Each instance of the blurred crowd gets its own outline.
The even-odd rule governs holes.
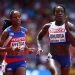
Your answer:
[[[20,10],[22,13],[22,26],[26,27],[27,29],[28,27],[29,33],[29,34],[27,38],[28,45],[29,47],[33,47],[37,49],[36,38],[37,40],[37,35],[42,26],[47,23],[53,21],[53,15],[52,17],[53,13],[52,11],[53,9],[56,5],[60,4],[64,5],[65,9],[66,9],[66,13],[68,17],[69,21],[75,24],[75,9],[74,11],[75,1],[73,0],[68,0],[70,1],[66,0],[0,0],[0,35],[2,31],[2,26],[3,22],[2,24],[3,20],[4,20],[8,18],[10,13],[9,12],[14,9]],[[28,68],[37,68],[35,67],[42,69],[43,67],[43,69],[47,67],[43,66],[43,65],[46,61],[47,57],[46,55],[48,51],[49,45],[49,41],[48,37],[46,37],[42,40],[44,40],[43,47],[44,51],[44,55],[43,53],[40,57],[39,55],[39,59],[37,56],[36,59],[37,60],[31,59],[33,61],[28,61]],[[70,49],[72,60],[72,66],[75,67],[75,48],[71,46]]]

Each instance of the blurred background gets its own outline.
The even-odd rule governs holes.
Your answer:
[[[64,6],[66,9],[66,13],[68,17],[69,21],[75,24],[75,0],[0,0],[0,35],[2,32],[2,28],[3,20],[7,19],[9,16],[9,12],[14,9],[20,10],[22,14],[22,26],[28,28],[29,32],[30,32],[27,39],[28,45],[29,47],[33,47],[37,49],[37,46],[36,41],[37,35],[39,31],[42,27],[45,24],[49,22],[53,21],[53,17],[52,14],[53,16],[52,10],[56,5],[60,4],[64,5]],[[27,65],[27,74],[25,75],[51,75],[51,74],[46,67],[45,64],[47,57],[46,55],[49,47],[49,40],[47,36],[43,39],[44,41],[43,46],[44,52],[41,56],[37,57],[34,54],[29,57],[32,57],[28,60]],[[75,75],[75,48],[71,46],[70,47],[70,51],[72,63],[71,64],[71,68],[70,75]]]

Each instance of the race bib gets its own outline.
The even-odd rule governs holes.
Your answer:
[[[12,38],[11,45],[11,46],[13,49],[18,48],[21,50],[24,50],[25,46],[25,39],[23,38],[14,38],[13,40]]]
[[[53,43],[66,42],[65,33],[50,33],[50,42]]]
[[[25,41],[20,41],[22,42],[11,42],[11,46],[13,49],[18,48],[22,50],[25,48]]]
[[[65,24],[63,24],[59,26],[54,23],[56,22],[52,22],[51,26],[49,28],[49,33],[50,43],[57,43],[66,42],[66,33]]]

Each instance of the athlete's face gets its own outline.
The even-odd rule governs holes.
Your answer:
[[[65,14],[64,8],[60,6],[58,6],[57,8],[56,6],[55,13],[55,18],[57,21],[61,21],[64,20]]]
[[[18,11],[14,11],[10,19],[11,19],[11,21],[13,25],[18,25],[16,26],[21,25],[21,13]]]

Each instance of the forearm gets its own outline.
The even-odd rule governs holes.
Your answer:
[[[42,45],[41,47],[42,43],[41,40],[37,40],[37,42],[38,50],[42,50]]]
[[[0,47],[0,52],[7,52],[7,49],[5,48]]]
[[[69,29],[67,30],[70,42],[74,47],[75,45],[75,32],[74,31],[70,31]]]
[[[38,34],[37,41],[38,50],[42,50],[42,37],[39,35]]]
[[[5,47],[0,47],[0,52],[8,52],[11,48],[10,47],[4,48]]]
[[[70,44],[73,44],[71,45],[75,46],[75,25],[69,22],[68,21],[66,17],[65,23],[65,27],[67,32],[67,36],[69,40]]]

